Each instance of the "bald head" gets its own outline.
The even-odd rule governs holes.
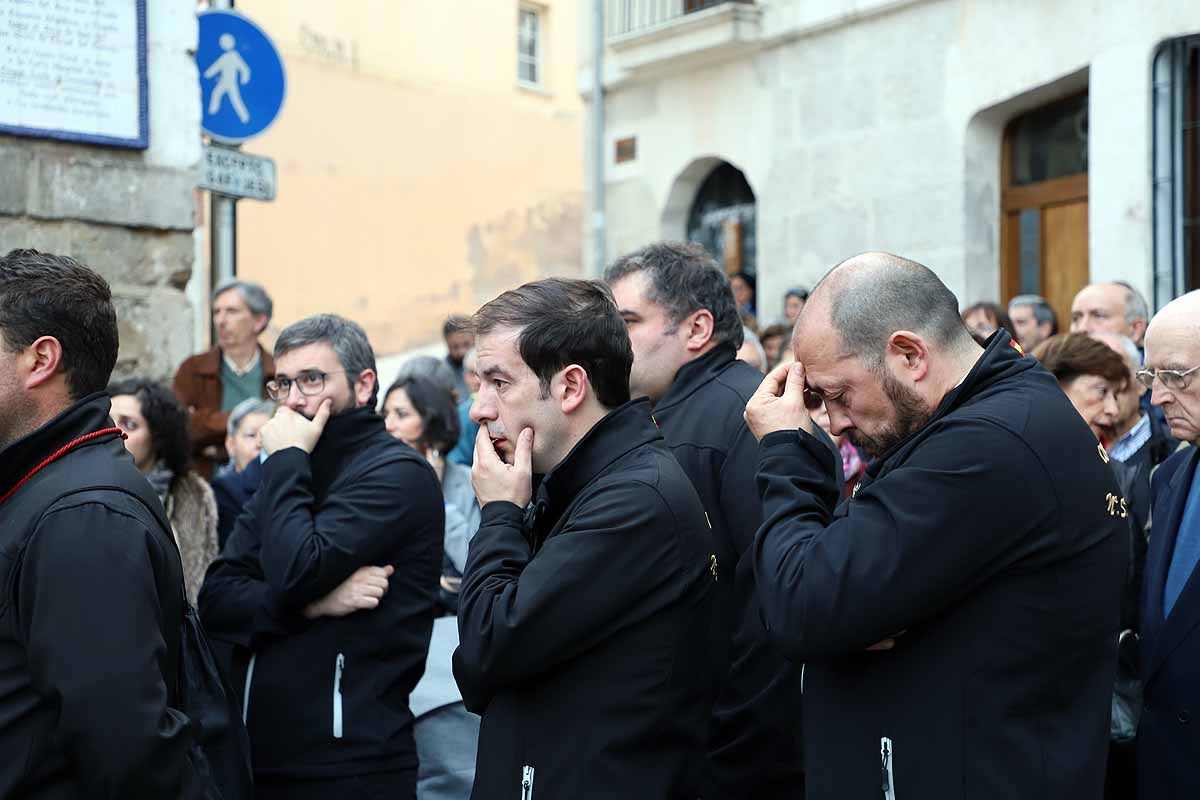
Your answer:
[[[1173,300],[1155,315],[1146,332],[1145,343],[1145,368],[1153,373],[1170,371],[1185,374],[1168,386],[1161,375],[1154,380],[1151,395],[1151,403],[1162,408],[1173,437],[1200,446],[1200,381],[1196,367],[1200,367],[1200,291],[1194,291]]]
[[[858,356],[869,366],[879,365],[890,337],[896,331],[909,331],[925,337],[934,346],[949,350],[963,350],[974,344],[960,317],[956,297],[932,271],[917,262],[887,253],[870,252],[853,257],[837,265],[818,283],[805,307],[795,333],[797,340],[810,334],[815,328],[829,326],[838,334],[844,353]]]

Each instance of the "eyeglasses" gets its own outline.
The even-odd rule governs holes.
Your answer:
[[[301,372],[295,379],[283,377],[267,382],[266,387],[267,394],[275,401],[284,401],[289,395],[294,384],[302,396],[314,396],[323,391],[327,376],[335,374],[343,374],[344,369],[331,372],[311,371]]]
[[[1156,377],[1164,387],[1172,391],[1181,391],[1186,389],[1191,381],[1188,376],[1200,369],[1200,365],[1187,370],[1144,369],[1137,372],[1135,377],[1140,384],[1148,389],[1152,389]]]

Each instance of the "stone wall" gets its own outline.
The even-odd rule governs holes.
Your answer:
[[[195,193],[201,151],[199,92],[193,57],[197,32],[194,4],[147,2],[147,68],[149,80],[149,149],[140,151],[14,136],[0,136],[0,253],[20,246],[68,255],[99,271],[113,286],[120,329],[121,345],[116,376],[140,374],[168,381],[178,364],[193,351],[192,312],[183,292],[194,265]]]
[[[1092,279],[1125,279],[1149,293],[1152,273],[1150,235],[1150,66],[1155,48],[1165,39],[1200,31],[1200,15],[1193,4],[1156,0],[1098,5],[1088,0],[1027,3],[999,0],[759,0],[762,12],[758,43],[718,62],[696,67],[682,55],[677,70],[665,65],[647,76],[622,72],[620,52],[606,55],[608,137],[637,136],[637,162],[607,166],[608,257],[660,237],[682,237],[680,188],[695,182],[694,167],[716,157],[742,169],[757,196],[760,317],[770,320],[781,314],[781,295],[791,284],[811,284],[839,260],[864,250],[887,249],[919,260],[935,269],[964,303],[999,295],[999,153],[1004,124],[1019,112],[1085,88],[1089,88],[1089,248]]]

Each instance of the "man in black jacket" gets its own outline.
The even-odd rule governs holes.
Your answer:
[[[769,636],[789,657],[805,661],[805,737],[808,793],[811,798],[1098,798],[1102,790],[1115,659],[1127,509],[1095,437],[1047,372],[1010,346],[1010,333],[999,330],[981,351],[960,322],[955,296],[924,266],[894,256],[869,254],[848,260],[825,277],[806,305],[796,332],[797,363],[774,370],[747,406],[747,422],[761,440],[759,474],[765,521],[754,541],[753,560]],[[812,438],[805,392],[824,399],[834,434],[844,434],[876,457],[851,499],[838,506],[838,489],[829,478],[829,452]]]
[[[470,414],[481,426],[476,442],[472,480],[482,507],[482,523],[471,544],[459,605],[460,644],[453,668],[467,708],[482,715],[473,800],[524,798],[696,798],[709,703],[706,646],[715,559],[705,515],[692,486],[658,433],[646,402],[629,400],[630,342],[607,288],[587,281],[545,280],[504,293],[476,313],[477,367],[482,384]],[[533,474],[544,475],[534,493]]]
[[[424,668],[441,565],[444,513],[438,479],[426,460],[388,434],[374,408],[377,390],[374,354],[361,327],[334,315],[317,315],[286,327],[275,344],[276,376],[267,388],[281,407],[260,432],[265,460],[261,485],[238,520],[221,557],[210,568],[199,597],[201,617],[212,635],[234,644],[241,658],[236,676],[243,686],[243,711],[250,737],[259,798],[414,797],[417,762],[408,699]]]
[[[103,393],[117,358],[118,330],[109,287],[101,277],[69,258],[24,250],[0,258],[0,797],[50,800],[184,797],[197,788],[187,754],[192,740],[190,721],[176,708],[184,596],[180,558],[174,542],[147,505],[159,502],[129,456],[109,415],[109,400]]]
[[[753,797],[765,800],[803,797],[802,755],[800,749],[801,665],[789,662],[769,646],[754,598],[753,573],[748,560],[742,561],[763,518],[755,481],[757,442],[744,422],[745,405],[762,381],[762,373],[736,357],[743,330],[728,279],[704,249],[696,244],[666,242],[651,245],[619,259],[604,273],[628,327],[634,354],[630,383],[632,396],[647,395],[654,405],[654,417],[672,451],[697,490],[711,523],[718,562],[718,579],[710,647],[716,698],[708,736],[709,781],[704,790],[704,800]]]

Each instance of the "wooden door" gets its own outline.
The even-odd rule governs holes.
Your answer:
[[[1007,128],[1002,155],[1001,283],[1002,305],[1018,294],[1039,294],[1046,298],[1058,317],[1060,331],[1068,330],[1071,304],[1076,293],[1090,282],[1088,247],[1088,194],[1086,114],[1087,98],[1085,94],[1074,96],[1018,117]]]

